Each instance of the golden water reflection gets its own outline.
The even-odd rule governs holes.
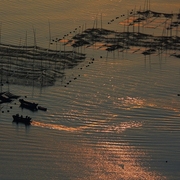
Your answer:
[[[155,171],[151,165],[151,158],[146,151],[140,147],[135,147],[122,140],[121,136],[126,130],[139,128],[143,128],[144,122],[128,119],[124,122],[118,121],[119,114],[111,112],[103,112],[107,116],[103,120],[104,114],[102,114],[101,119],[95,119],[90,114],[89,107],[90,109],[93,102],[88,102],[88,109],[84,108],[83,111],[79,111],[73,106],[71,110],[63,114],[66,120],[72,120],[73,123],[78,121],[78,126],[74,127],[71,123],[69,126],[60,124],[55,124],[55,119],[52,124],[34,121],[32,125],[49,129],[63,131],[67,132],[68,136],[73,139],[73,143],[69,142],[69,139],[64,136],[67,141],[59,142],[51,144],[47,144],[48,148],[58,149],[59,152],[56,152],[52,155],[55,156],[57,168],[63,170],[65,174],[72,174],[74,175],[73,179],[82,180],[90,179],[94,180],[98,179],[107,180],[111,179],[120,180],[165,180],[166,177]],[[108,96],[108,100],[112,100],[114,105],[128,111],[137,108],[142,108],[149,107],[167,109],[173,112],[177,110],[172,102],[168,104],[163,102],[158,102],[154,99],[145,99],[138,97],[120,97],[115,100],[112,96]],[[118,138],[117,141],[113,141],[113,137]],[[94,137],[98,141],[94,142]],[[162,162],[162,165],[167,162]],[[101,101],[100,104],[105,102]],[[75,138],[78,137],[78,140]],[[56,119],[56,117],[52,118]]]
[[[128,110],[139,108],[146,108],[150,107],[153,108],[161,108],[165,110],[171,110],[169,111],[179,112],[178,103],[178,101],[173,101],[175,100],[169,101],[169,99],[167,104],[166,100],[167,101],[166,99],[162,101],[158,102],[157,99],[150,98],[148,99],[137,97],[132,97],[126,96],[128,97],[119,97],[118,100],[113,102],[114,105],[123,109]]]
[[[143,151],[135,149],[134,147],[131,147],[127,144],[121,143],[123,144],[117,144],[109,143],[105,142],[107,143],[100,143],[98,149],[96,149],[95,152],[90,153],[92,154],[96,154],[96,161],[90,164],[95,171],[95,174],[94,179],[140,179],[145,179],[149,180],[158,179],[165,179],[165,177],[163,177],[142,166],[138,161],[139,158],[143,159],[143,157],[147,159],[146,155]]]
[[[148,163],[149,159],[150,159],[145,152],[140,149],[135,148],[132,146],[130,146],[126,143],[101,142],[97,144],[91,144],[86,141],[77,144],[73,143],[69,144],[66,141],[65,144],[58,144],[57,149],[62,152],[57,156],[57,160],[56,165],[62,170],[66,173],[73,174],[75,179],[80,180],[88,180],[86,179],[95,180],[108,180],[112,179],[117,180],[164,180],[167,178],[155,172],[148,167],[143,164],[144,162]],[[68,161],[72,161],[69,166]],[[68,166],[65,165],[67,161]],[[63,166],[61,165],[63,161]]]
[[[136,108],[140,108],[144,106],[145,102],[145,100],[138,97],[132,97],[126,96],[128,97],[123,98],[125,97],[119,98],[118,97],[118,101],[122,103],[122,106],[129,108],[131,107]]]
[[[55,124],[45,123],[34,121],[32,121],[32,125],[34,126],[46,128],[51,129],[58,130],[69,131],[74,132],[72,131],[77,131],[77,128],[69,127],[63,125],[59,125]]]

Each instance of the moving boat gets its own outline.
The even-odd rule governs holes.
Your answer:
[[[32,110],[32,111],[36,111],[37,109],[38,103],[34,103],[33,101],[33,103],[28,101],[22,100],[24,99],[19,99],[19,102],[22,104],[20,105],[22,108],[26,108]]]
[[[25,117],[24,118],[21,114],[21,116],[18,114],[12,116],[13,118],[13,122],[16,122],[18,125],[18,123],[22,123],[26,125],[30,125],[32,121],[31,122],[31,118],[27,116]]]

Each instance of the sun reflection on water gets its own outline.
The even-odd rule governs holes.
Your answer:
[[[153,98],[147,99],[146,99],[138,97],[132,97],[126,96],[128,97],[119,97],[118,100],[113,102],[114,105],[121,108],[125,110],[129,110],[139,108],[149,108],[147,107],[156,108],[161,108],[165,110],[171,110],[169,111],[179,112],[179,108],[178,107],[177,102],[169,101],[168,103],[164,101],[158,102],[157,99],[151,99]]]
[[[124,143],[119,144],[117,143],[101,142],[103,143],[99,143],[98,148],[89,154],[90,156],[95,155],[95,156],[90,163],[86,163],[89,165],[90,164],[92,169],[94,170],[94,178],[97,179],[117,179],[130,180],[128,179],[137,180],[135,179],[142,180],[147,179],[147,180],[162,179],[160,180],[166,179],[166,178],[159,175],[155,172],[153,172],[150,170],[142,166],[144,165],[138,160],[141,158],[147,158],[147,156],[143,151],[136,149],[135,148]]]
[[[77,180],[93,179],[98,179],[107,180],[111,179],[120,180],[118,179],[127,180],[165,180],[166,177],[157,172],[152,170],[151,163],[151,159],[144,149],[140,149],[140,147],[135,147],[128,143],[123,141],[122,140],[119,135],[123,134],[127,130],[139,128],[142,129],[144,124],[143,119],[131,119],[129,113],[131,109],[133,113],[135,109],[140,109],[147,108],[147,113],[149,107],[155,110],[158,108],[164,109],[176,112],[177,108],[174,108],[173,102],[168,104],[162,102],[158,102],[154,99],[147,99],[139,97],[130,97],[130,96],[114,98],[113,96],[107,95],[107,99],[103,99],[95,104],[93,101],[88,100],[86,102],[81,110],[76,109],[76,100],[75,102],[75,106],[72,106],[71,110],[63,112],[63,117],[65,120],[63,126],[58,118],[56,125],[56,117],[53,117],[53,123],[46,123],[34,121],[32,125],[39,127],[68,132],[67,134],[73,138],[77,136],[81,136],[80,140],[79,140],[77,145],[72,143],[60,144],[58,148],[63,155],[59,154],[56,154],[60,161],[55,162],[57,166],[63,170],[67,174],[75,174]],[[118,111],[112,111],[104,108],[101,104],[109,102],[116,106]],[[100,108],[98,112],[102,115],[93,115],[93,109],[98,107]],[[83,169],[82,176],[78,177],[79,172]],[[123,110],[123,118],[121,112],[119,114],[119,108]],[[68,121],[72,123],[64,125]],[[112,140],[117,137],[116,141]],[[92,139],[95,138],[96,142]],[[68,164],[66,169],[66,163]]]
[[[132,97],[126,96],[128,97],[124,97],[118,98],[118,101],[116,102],[114,102],[114,104],[123,108],[124,109],[131,110],[129,109],[136,108],[141,108],[145,106],[145,101],[146,103],[145,99],[142,99],[138,97]]]
[[[57,160],[56,165],[60,168],[66,173],[75,174],[77,180],[93,179],[98,179],[107,180],[111,179],[120,180],[118,179],[127,180],[164,180],[167,178],[149,168],[151,159],[145,151],[139,147],[135,147],[127,143],[120,140],[114,142],[109,138],[105,138],[110,136],[115,137],[119,134],[123,133],[129,129],[142,128],[144,122],[137,120],[133,120],[119,121],[119,114],[110,111],[102,112],[101,119],[97,119],[89,115],[90,111],[86,110],[86,107],[83,111],[79,111],[73,106],[71,110],[63,114],[63,116],[67,121],[70,120],[74,124],[65,125],[59,124],[58,120],[56,125],[54,120],[53,123],[46,123],[35,121],[33,121],[32,125],[49,129],[70,132],[69,134],[74,138],[76,135],[81,137],[77,145],[75,144],[66,142],[65,144],[60,144],[57,148],[62,154],[55,154],[59,159],[63,160],[62,162]],[[109,95],[108,99],[111,100],[116,107],[119,107],[128,112],[134,108],[157,107],[158,105],[154,100],[150,101],[142,98],[136,97],[129,97],[129,96],[116,99],[116,101],[111,97]],[[83,169],[82,176],[78,178],[78,175],[82,168]],[[70,161],[71,162],[68,168],[62,168],[66,166],[66,161],[68,165]],[[96,140],[99,142],[93,142],[93,137],[96,136]],[[91,103],[94,103],[90,101],[87,107],[91,108]],[[92,141],[88,137],[92,137]],[[105,101],[101,101],[100,104]]]
[[[58,148],[61,149],[61,154],[58,155],[61,157],[61,161],[57,160],[56,165],[61,168],[67,166],[62,166],[62,160],[63,164],[71,160],[70,168],[65,168],[62,170],[66,173],[74,174],[77,177],[74,179],[81,180],[89,179],[96,180],[94,179],[103,180],[108,180],[112,179],[117,180],[159,180],[165,180],[166,178],[160,174],[152,170],[148,167],[144,165],[144,162],[148,163],[149,159],[147,155],[143,150],[135,148],[127,143],[107,142],[100,142],[97,144],[89,144],[87,141],[83,142],[78,142],[82,144],[78,144],[70,143],[72,144],[65,143],[63,147],[61,143]],[[80,171],[83,176],[78,176]],[[63,149],[63,156],[62,154]]]
[[[142,126],[144,124],[140,122],[131,121],[133,122],[123,122],[118,125],[116,125],[108,126],[106,130],[104,131],[108,132],[112,132],[121,133],[127,130],[127,129],[138,128]]]

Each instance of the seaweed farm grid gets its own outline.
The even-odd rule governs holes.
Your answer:
[[[117,51],[120,52],[139,53],[146,56],[151,54],[160,55],[165,54],[169,56],[174,56],[180,59],[180,37],[178,37],[180,21],[180,13],[166,13],[156,12],[149,9],[143,11],[141,10],[133,10],[127,12],[127,16],[123,14],[116,17],[106,24],[110,25],[117,20],[120,27],[122,26],[123,31],[118,31],[102,28],[102,16],[101,19],[101,28],[97,27],[98,20],[96,19],[92,28],[85,28],[78,32],[77,27],[74,31],[75,35],[71,34],[64,35],[64,37],[52,39],[50,34],[50,40],[48,49],[36,46],[35,33],[34,36],[34,46],[19,46],[7,44],[0,44],[0,55],[1,61],[0,65],[1,85],[4,82],[15,84],[39,86],[53,86],[57,78],[63,78],[65,69],[72,68],[79,64],[81,62],[85,60],[87,55],[85,53],[79,52],[79,47],[90,48],[95,48],[98,50],[103,50],[107,51],[107,57],[109,52]],[[63,50],[57,50],[57,44],[63,47]],[[65,50],[67,45],[73,49],[69,51]],[[52,45],[55,44],[55,50],[49,48]]]
[[[36,46],[16,46],[12,45],[0,44],[0,50],[1,62],[0,66],[1,84],[4,82],[15,84],[25,85],[44,86],[50,86],[55,84],[56,78],[62,78],[64,75],[64,68],[72,68],[85,59],[85,55],[81,53],[77,53],[76,51],[61,51],[46,49]]]

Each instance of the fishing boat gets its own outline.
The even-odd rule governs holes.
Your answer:
[[[8,97],[8,96],[3,93],[0,93],[0,103],[5,103],[13,101]]]
[[[13,94],[8,91],[4,92],[1,92],[0,95],[0,104],[3,103],[8,103],[15,99],[19,98],[19,96]]]
[[[23,100],[24,99],[19,99],[19,102],[22,104],[20,105],[22,108],[26,108],[29,109],[33,111],[36,111],[37,109],[38,103],[31,102]]]
[[[21,116],[18,114],[12,116],[13,118],[13,122],[16,122],[18,125],[18,123],[22,123],[26,125],[30,125],[32,121],[31,122],[31,118],[27,116],[25,117],[24,118],[21,114]]]

